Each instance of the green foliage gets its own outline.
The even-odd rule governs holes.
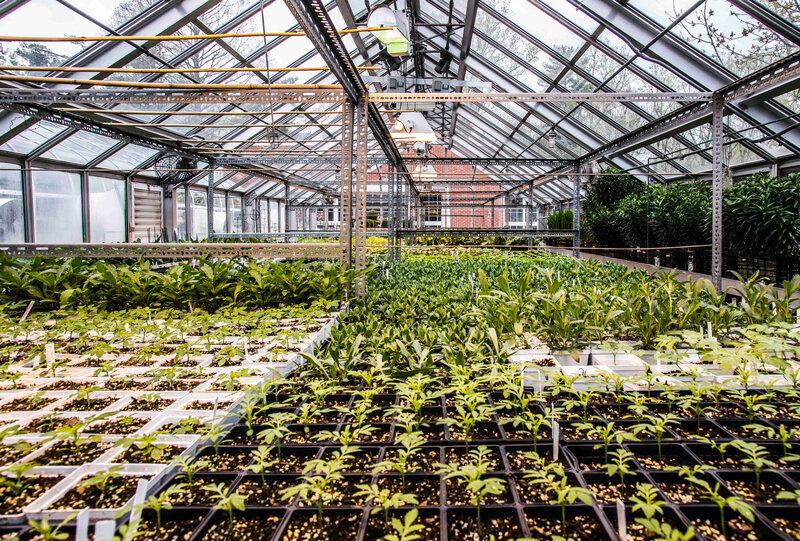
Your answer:
[[[772,258],[777,257],[791,257],[800,255],[800,175],[794,174],[778,179],[762,174],[750,177],[725,190],[723,205],[724,238],[727,249],[736,253],[752,257]]]
[[[572,210],[565,210],[557,210],[552,212],[547,218],[548,229],[573,229],[573,214]]]
[[[345,283],[365,272],[342,268],[336,263],[262,262],[239,260],[220,260],[213,262],[203,258],[195,267],[185,262],[176,263],[163,274],[151,270],[149,261],[141,260],[133,264],[115,264],[105,261],[92,262],[78,258],[63,260],[37,257],[25,260],[9,258],[0,254],[0,301],[22,310],[30,301],[36,301],[35,308],[43,310],[92,304],[108,310],[157,306],[182,309],[201,308],[212,312],[230,306],[243,306],[260,308],[290,304],[309,304],[313,302],[343,300],[345,292]]]

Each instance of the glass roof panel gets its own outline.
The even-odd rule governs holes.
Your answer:
[[[127,145],[99,164],[98,167],[103,168],[122,171],[126,171],[136,167],[155,155],[157,151],[136,145]]]
[[[28,154],[56,135],[64,131],[66,128],[59,124],[55,124],[50,122],[42,121],[27,129],[0,147],[0,149],[22,154]]]
[[[78,131],[61,143],[57,145],[47,152],[43,154],[43,157],[69,162],[78,163],[88,163],[96,157],[118,143],[119,141],[100,135],[84,131]]]

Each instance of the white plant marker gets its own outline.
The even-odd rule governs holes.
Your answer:
[[[35,301],[30,301],[27,306],[24,312],[19,321],[19,323],[22,323],[26,319],[33,307],[35,303]],[[800,311],[798,311],[798,318],[800,321]]]
[[[48,369],[52,369],[55,363],[55,348],[54,343],[50,342],[45,344],[45,359],[46,365]]]
[[[246,337],[243,337],[243,346],[245,358],[245,362],[249,362],[250,360],[248,342],[248,337],[244,336]]]
[[[800,324],[800,309],[798,309],[797,312],[796,317],[796,321],[799,326]]]
[[[553,451],[553,460],[557,462],[559,455],[559,450],[560,428],[559,423],[553,419],[552,424]]]
[[[105,520],[97,523],[95,527],[95,532],[94,541],[112,541],[116,528],[116,522],[113,520]]]
[[[214,398],[214,403],[212,415],[212,420],[216,418],[217,414],[219,400],[219,396],[218,396]]]
[[[623,502],[618,498],[616,501],[616,506],[618,525],[618,533],[620,541],[627,541],[627,534],[626,511],[625,506]]]
[[[75,541],[88,541],[89,515],[89,509],[88,507],[80,511],[76,516]]]
[[[707,329],[708,337],[710,340],[713,336],[713,330],[711,322],[707,322]]]
[[[735,308],[737,305],[737,297],[733,297],[732,299],[732,303]],[[800,320],[800,310],[798,310],[798,320]]]
[[[699,330],[700,340],[704,339],[704,332],[702,327],[700,327]]]
[[[147,479],[140,479],[138,482],[136,492],[133,501],[133,509],[128,523],[133,524],[141,518],[142,510],[142,505],[144,504],[146,497],[149,480]]]

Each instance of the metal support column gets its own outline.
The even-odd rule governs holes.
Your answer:
[[[289,197],[289,183],[285,181],[284,188],[284,196],[285,194],[284,203],[284,232],[289,233],[290,204]],[[287,244],[289,241],[289,237],[290,236],[286,235],[284,240]]]
[[[396,250],[395,246],[396,242],[395,236],[396,226],[395,191],[395,172],[393,164],[389,164],[387,169],[388,177],[388,208],[387,231],[388,258],[390,262],[396,261]]]
[[[352,261],[352,240],[351,236],[352,212],[352,169],[353,147],[353,111],[352,104],[348,101],[344,101],[342,108],[342,128],[340,180],[339,218],[340,228],[340,264],[350,268]]]
[[[580,176],[574,174],[573,179],[573,228],[574,232],[573,243],[573,257],[579,258],[580,254],[580,214],[581,210],[580,195]],[[577,167],[575,171],[577,174]]]
[[[533,192],[534,184],[532,180],[529,183],[529,202],[526,223],[526,229],[533,229],[533,223],[534,201]],[[533,237],[528,237],[528,246],[531,247],[533,246]]]
[[[94,241],[91,237],[90,222],[90,202],[89,177],[87,171],[82,171],[80,174],[80,190],[81,198],[82,236],[83,242],[89,243]]]
[[[711,273],[713,285],[718,293],[722,291],[722,212],[723,178],[723,133],[724,99],[721,94],[715,93],[712,98],[712,268]]]
[[[213,226],[214,206],[214,170],[211,164],[209,165],[207,183],[208,181],[207,192],[207,223],[208,239],[210,243],[213,239],[214,230]]]
[[[357,106],[356,129],[356,182],[355,205],[355,264],[356,270],[363,270],[366,266],[366,220],[367,198],[367,175],[368,169],[367,152],[369,128],[368,123],[368,113],[369,101],[363,95]],[[366,292],[366,281],[363,275],[356,278],[355,294],[363,299]]]

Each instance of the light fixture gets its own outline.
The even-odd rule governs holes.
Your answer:
[[[441,74],[447,73],[449,71],[452,59],[452,57],[448,51],[442,51],[439,61],[434,68],[434,72]]]
[[[557,138],[557,134],[555,130],[556,129],[553,129],[549,131],[547,135],[548,143],[549,148],[555,148],[556,146]]]
[[[367,24],[369,28],[384,28],[387,30],[373,30],[372,33],[378,40],[386,46],[387,53],[392,56],[406,56],[408,53],[408,47],[409,43],[407,35],[407,27],[403,13],[385,6],[379,6],[372,10],[368,18]]]
[[[435,169],[432,165],[428,164],[419,165],[413,170],[412,175],[415,179],[419,180],[437,178],[437,173]]]
[[[414,111],[402,113],[397,116],[390,132],[391,137],[398,142],[437,142],[437,136],[427,121],[422,113]]]

